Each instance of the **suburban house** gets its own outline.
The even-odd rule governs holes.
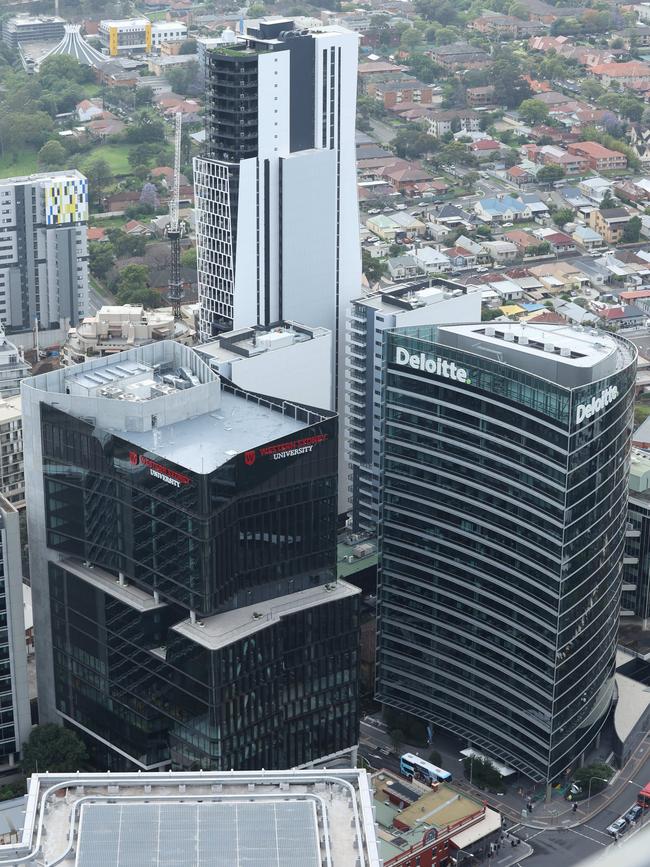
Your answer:
[[[92,100],[85,99],[76,105],[75,112],[79,121],[84,123],[99,117],[103,114],[103,110],[101,100],[98,99]]]
[[[569,235],[563,232],[555,232],[544,237],[544,241],[548,242],[551,246],[552,251],[557,254],[576,251],[576,244],[574,239]]]
[[[508,180],[520,187],[532,183],[535,178],[533,174],[519,165],[515,165],[506,170],[506,176]]]
[[[540,239],[524,230],[518,229],[514,229],[504,233],[503,239],[515,245],[520,256],[526,256],[541,244]]]
[[[528,271],[530,275],[538,279],[547,294],[558,294],[578,290],[581,286],[589,284],[589,277],[568,261],[553,261],[529,268]]]
[[[479,159],[491,159],[499,154],[502,148],[501,142],[490,139],[481,139],[471,143],[468,147],[471,153],[472,153]]]
[[[384,177],[393,189],[399,192],[408,192],[413,190],[417,185],[431,180],[431,174],[418,167],[410,164],[405,166],[389,166],[381,171],[381,176]]]
[[[590,227],[600,234],[608,244],[614,244],[618,242],[622,239],[624,229],[631,218],[630,213],[624,208],[614,208],[605,210],[593,209],[589,215],[589,223]]]
[[[387,259],[388,270],[393,280],[399,280],[417,277],[421,272],[421,268],[417,259],[411,255],[407,254]]]
[[[422,269],[426,274],[430,274],[442,272],[449,270],[451,265],[450,259],[442,252],[433,248],[434,247],[421,247],[413,251],[413,254]]]
[[[650,65],[635,60],[621,63],[609,63],[592,66],[589,70],[592,75],[600,79],[601,83],[607,88],[614,82],[620,85],[628,85],[640,81],[650,81]]]
[[[381,214],[375,216],[369,217],[366,223],[366,227],[376,236],[384,240],[393,241],[396,234],[402,229],[389,217]]]
[[[528,205],[511,196],[506,195],[501,197],[487,198],[479,200],[475,205],[475,212],[478,218],[488,223],[495,222],[499,223],[529,220],[532,218],[532,213]]]
[[[591,250],[599,247],[603,245],[603,237],[597,232],[586,226],[578,226],[573,233],[572,236],[576,243],[588,250]]]
[[[647,318],[647,314],[639,307],[635,305],[627,305],[625,306],[619,306],[602,308],[597,311],[599,317],[604,324],[623,329],[631,329],[643,327]]]
[[[501,263],[509,261],[517,258],[520,254],[516,245],[509,241],[485,241],[483,246],[495,263]]]
[[[476,267],[477,263],[477,259],[476,255],[461,247],[455,246],[444,250],[444,253],[449,260],[453,270],[467,270]]]

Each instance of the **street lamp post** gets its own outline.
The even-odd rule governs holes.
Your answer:
[[[476,856],[474,854],[460,848],[454,855],[454,864],[457,865],[460,863],[465,863],[465,861],[459,862],[459,856],[463,855],[470,859],[476,860]]]
[[[589,778],[587,805],[588,806],[590,800],[591,794],[591,785],[593,780],[596,779],[605,782],[607,785],[609,782],[609,780],[595,776],[593,776]]]

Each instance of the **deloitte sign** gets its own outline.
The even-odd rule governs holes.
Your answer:
[[[422,352],[412,354],[403,347],[396,347],[395,364],[402,366],[406,366],[465,384],[470,384],[466,369],[457,366],[455,362],[432,356]]]
[[[618,397],[619,392],[617,386],[613,385],[604,389],[598,397],[594,396],[589,403],[576,405],[576,424],[581,424],[585,419],[589,419],[604,409]]]

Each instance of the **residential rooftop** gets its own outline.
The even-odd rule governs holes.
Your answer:
[[[35,774],[30,779],[23,826],[19,831],[18,843],[0,846],[0,859],[5,863],[12,859],[74,867],[87,867],[148,864],[152,867],[214,867],[218,864],[242,867],[379,867],[368,778],[364,770],[351,769],[319,770],[159,773],[101,773]]]

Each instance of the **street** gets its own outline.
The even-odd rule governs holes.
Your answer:
[[[91,283],[89,283],[88,294],[89,301],[88,310],[88,315],[93,315],[104,305],[115,303],[115,302],[103,297]]]
[[[574,867],[584,859],[604,851],[612,845],[624,850],[625,842],[650,825],[650,810],[638,827],[630,828],[616,843],[605,829],[635,803],[637,793],[650,779],[650,753],[633,778],[627,779],[617,776],[612,784],[615,789],[622,788],[612,802],[587,820],[590,811],[584,802],[580,802],[577,813],[565,812],[557,819],[558,828],[541,829],[523,826],[518,822],[508,821],[508,828],[533,847],[533,854],[519,860],[528,867]],[[373,769],[384,768],[399,774],[399,757],[394,751],[385,724],[367,716],[361,723],[361,739],[359,753]],[[451,743],[436,734],[434,746],[442,755],[444,767],[456,775],[456,783],[465,790],[466,785],[459,763],[459,759]],[[501,811],[506,810],[510,816],[523,807],[525,800],[511,792],[503,796],[493,795],[487,797],[488,803]],[[428,750],[404,744],[400,752],[412,750],[426,757]],[[576,828],[562,827],[562,824],[571,824],[584,821]],[[558,801],[558,809],[565,809],[566,802]],[[517,862],[508,861],[510,867],[516,867]],[[500,867],[497,862],[490,867]],[[533,813],[531,821],[536,821]]]

